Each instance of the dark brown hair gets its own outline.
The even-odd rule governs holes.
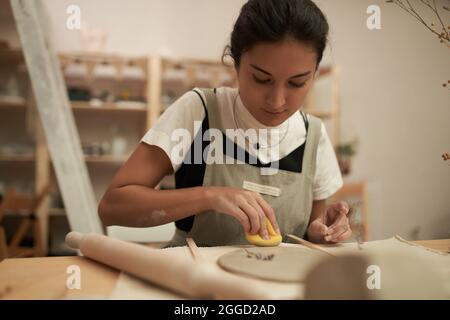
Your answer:
[[[327,41],[329,26],[326,18],[322,11],[310,0],[249,0],[241,9],[239,16],[236,21],[232,32],[230,44],[225,47],[222,57],[223,63],[226,56],[230,56],[233,60],[236,68],[240,66],[241,55],[255,44],[260,42],[273,43],[281,41],[289,37],[301,42],[312,45],[317,55],[316,69],[320,64]]]

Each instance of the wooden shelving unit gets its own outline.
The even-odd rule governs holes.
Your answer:
[[[79,77],[79,84],[86,88],[95,88],[96,84],[95,71],[96,66],[108,64],[116,66],[118,73],[117,77],[102,80],[103,89],[107,89],[109,84],[113,89],[120,90],[120,84],[129,84],[141,90],[138,94],[141,100],[137,102],[131,97],[117,101],[71,101],[73,113],[82,143],[103,142],[102,147],[109,144],[109,150],[84,155],[97,200],[102,195],[118,168],[125,162],[136,145],[159,114],[159,99],[150,100],[150,91],[156,92],[154,86],[159,84],[156,80],[150,85],[150,72],[152,63],[156,68],[161,60],[147,57],[126,57],[115,55],[94,55],[77,53],[75,54],[60,55],[60,59],[62,70],[71,62],[84,63],[88,66],[88,76],[84,78]],[[20,178],[20,186],[27,186],[27,191],[36,191],[46,184],[51,184],[53,197],[58,189],[56,178],[52,166],[44,136],[39,126],[39,119],[33,104],[31,90],[23,97],[0,96],[0,116],[6,122],[0,125],[0,130],[5,130],[4,140],[0,146],[11,144],[9,148],[0,148],[0,180],[6,189]],[[48,226],[52,217],[65,217],[65,209],[59,206],[55,207],[53,203],[62,203],[49,197],[41,207],[39,214],[42,218],[43,230],[43,243],[48,243]],[[20,49],[0,49],[0,68],[5,67],[11,69],[11,65],[17,64],[17,69],[21,64],[23,75],[24,62],[22,53]],[[14,148],[22,143],[25,138],[21,138],[18,142],[12,140],[11,130],[18,130],[24,137],[28,131],[27,145],[33,145],[32,153],[14,153]],[[125,69],[130,66],[141,68],[143,77],[136,79],[129,79],[125,73]],[[109,139],[115,135],[123,135],[122,148],[122,153],[114,153],[113,143]],[[35,122],[31,131],[29,127],[31,118]],[[111,129],[115,124],[119,125],[113,133]],[[66,78],[69,87],[73,79]],[[157,110],[150,110],[150,106],[158,106]],[[125,92],[121,95],[125,98],[129,92]],[[15,122],[7,121],[10,117]]]
[[[150,73],[151,57],[132,57],[110,54],[66,53],[60,53],[59,57],[61,68],[69,94],[69,99],[73,98],[68,89],[75,88],[83,90],[89,95],[78,100],[70,101],[80,138],[85,154],[85,159],[97,201],[99,201],[115,173],[126,160],[137,145],[140,139],[150,127],[151,109],[152,102],[150,98]],[[114,151],[114,140],[118,136],[122,137],[122,151]],[[61,216],[65,213],[64,208],[51,207],[50,211],[51,215]],[[139,77],[130,78],[126,73],[131,69],[138,72]],[[74,73],[73,70],[85,70],[81,73]],[[51,179],[55,184],[54,173]],[[99,71],[103,70],[103,74]]]
[[[33,194],[39,193],[48,181],[46,164],[48,160],[48,155],[38,119],[34,110],[34,103],[30,84],[23,55],[20,48],[0,48],[0,74],[2,78],[2,83],[15,83],[13,93],[5,92],[5,88],[1,88],[0,99],[0,140],[0,181],[3,185],[4,192],[10,187],[15,187],[18,192]],[[39,238],[34,240],[46,243],[47,239],[47,222],[48,200],[44,200],[36,213],[39,218],[39,223],[42,231]],[[44,245],[43,256],[47,253]],[[17,149],[25,147],[27,151]]]

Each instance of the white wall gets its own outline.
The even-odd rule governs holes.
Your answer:
[[[433,35],[409,15],[397,7],[380,0],[316,0],[328,17],[331,27],[331,50],[326,55],[323,61],[339,64],[342,68],[342,139],[359,138],[360,147],[350,180],[366,179],[369,183],[370,237],[374,239],[389,237],[395,234],[410,238],[414,229],[420,227],[419,238],[450,238],[450,165],[441,159],[441,153],[450,152],[450,92],[440,85],[450,78],[449,50],[439,43]],[[52,19],[56,47],[62,51],[79,50],[80,42],[78,31],[71,31],[65,28],[66,8],[69,4],[78,4],[81,8],[82,19],[94,26],[102,28],[108,32],[107,50],[127,54],[137,54],[160,53],[175,56],[219,59],[240,8],[245,1],[239,0],[130,0],[126,2],[118,0],[45,0]],[[372,4],[378,4],[381,8],[382,30],[369,31],[366,26],[366,8]],[[168,235],[166,229],[161,236]]]
[[[361,149],[355,164],[355,176],[369,180],[370,217],[372,238],[384,238],[397,233],[408,238],[416,227],[420,227],[419,238],[450,238],[450,167],[441,159],[441,154],[450,150],[450,90],[442,88],[442,83],[450,79],[450,51],[437,40],[435,36],[416,20],[396,6],[380,1],[357,0],[337,1],[317,1],[326,13],[332,27],[332,60],[343,67],[342,78],[343,136],[355,133],[361,138]],[[371,4],[379,4],[381,9],[382,30],[371,31],[366,28],[366,9]],[[447,25],[450,18],[447,13]]]
[[[232,29],[232,22],[238,14],[240,8],[244,1],[240,0],[215,1],[204,0],[131,0],[126,2],[118,0],[62,0],[44,0],[50,12],[55,32],[54,36],[58,47],[62,50],[79,50],[80,46],[79,32],[66,29],[66,9],[69,4],[77,4],[81,10],[81,19],[88,22],[88,24],[106,30],[109,35],[106,50],[128,54],[162,53],[177,56],[208,58],[217,58],[228,40],[228,36]]]

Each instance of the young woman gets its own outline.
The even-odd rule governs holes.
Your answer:
[[[317,243],[336,243],[349,238],[352,234],[347,216],[349,206],[344,202],[327,205],[325,201],[343,185],[342,179],[333,149],[323,124],[320,120],[301,111],[304,100],[310,89],[326,45],[329,26],[322,11],[311,0],[249,0],[242,8],[231,35],[231,42],[223,53],[233,59],[238,81],[238,88],[195,89],[186,93],[168,108],[153,127],[148,131],[135,151],[115,176],[99,205],[99,214],[104,224],[137,227],[157,226],[175,221],[176,232],[169,246],[185,245],[185,237],[192,237],[200,245],[227,245],[247,243],[245,234],[259,234],[264,240],[268,238],[267,222],[271,223],[275,230],[283,236],[290,233]],[[155,190],[162,177],[175,173],[176,190]]]

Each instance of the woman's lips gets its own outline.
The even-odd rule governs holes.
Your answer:
[[[271,115],[281,115],[285,113],[285,111],[277,112],[273,112],[263,109],[265,112]]]

